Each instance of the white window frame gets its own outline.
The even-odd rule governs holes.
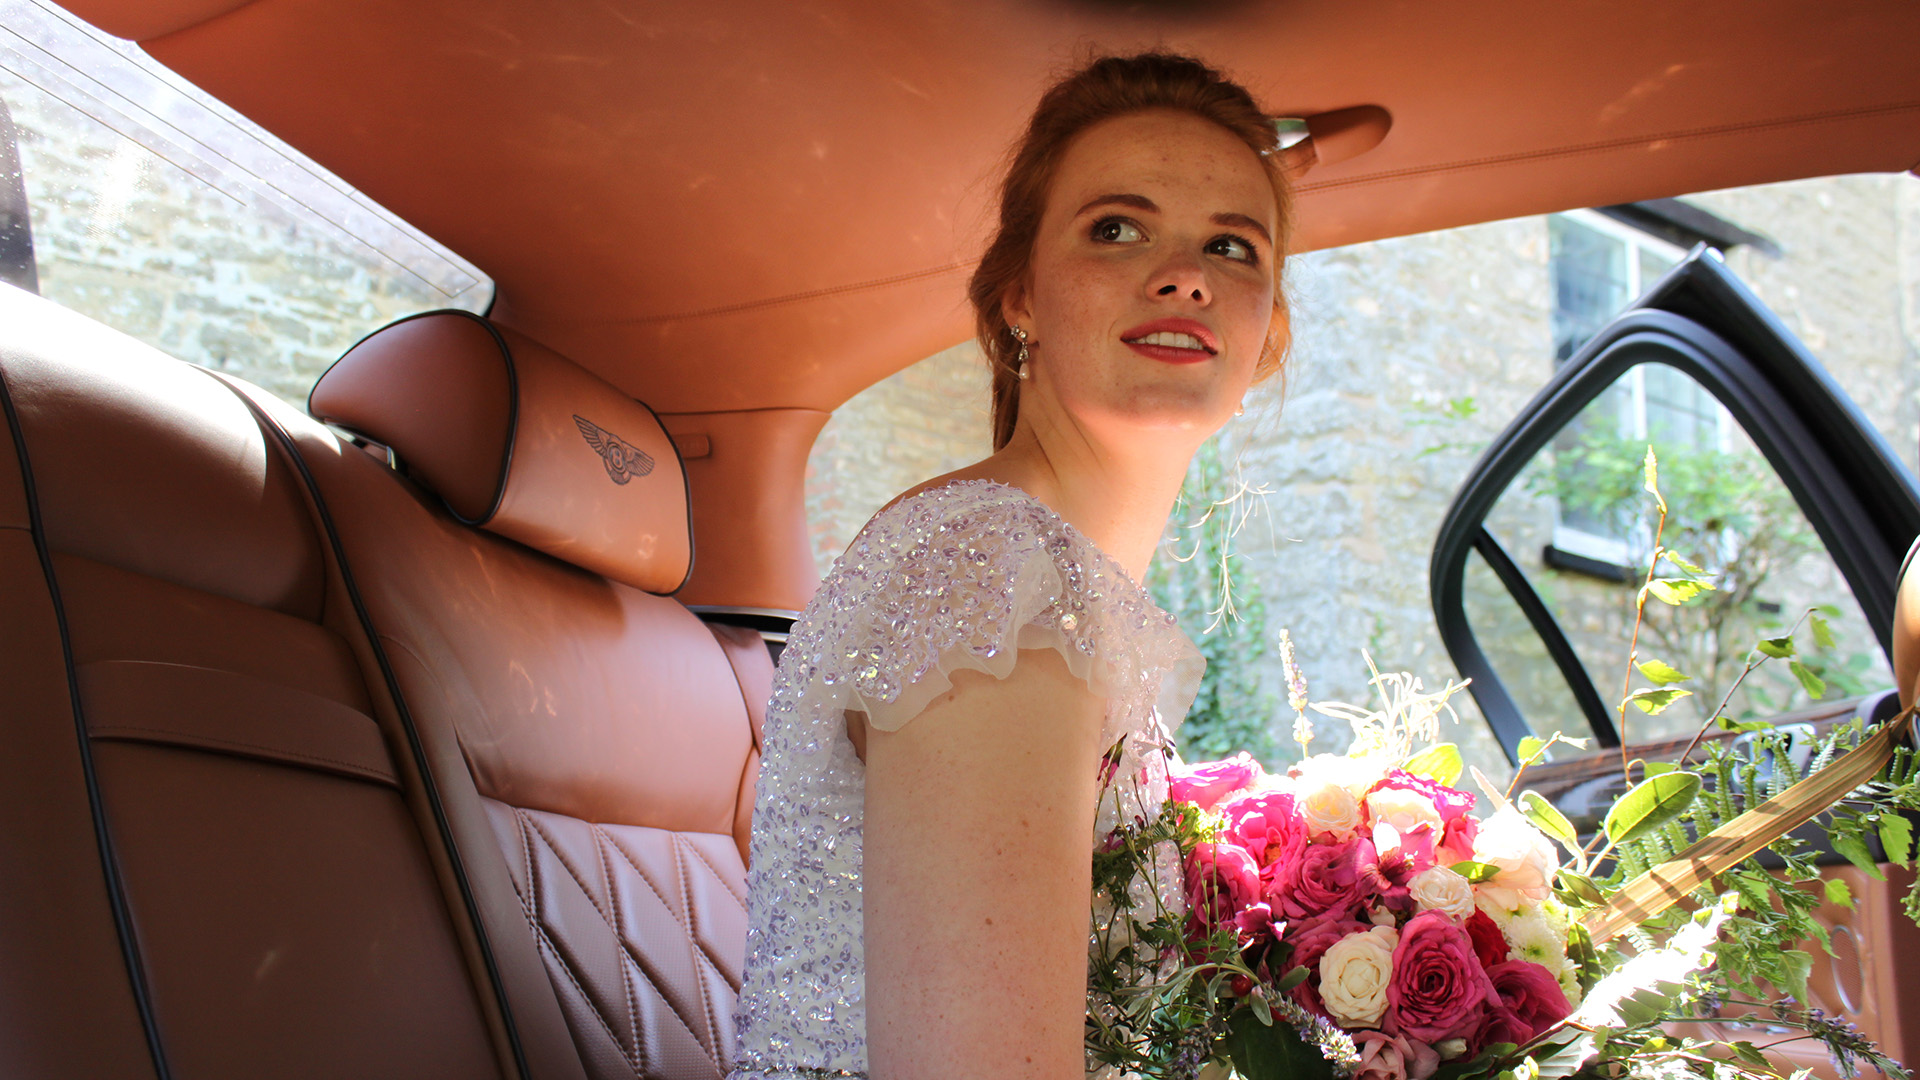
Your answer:
[[[1575,209],[1553,215],[1621,241],[1627,246],[1626,281],[1630,307],[1654,282],[1641,280],[1640,249],[1650,250],[1676,263],[1687,255],[1687,250],[1649,233],[1590,209]],[[1626,566],[1632,563],[1633,547],[1629,538],[1597,534],[1561,523],[1557,508],[1552,546],[1567,553],[1617,566]],[[1638,365],[1626,373],[1631,397],[1632,436],[1637,439],[1647,438],[1647,404],[1644,365]],[[1720,451],[1730,450],[1733,421],[1725,406],[1718,403],[1717,442]]]

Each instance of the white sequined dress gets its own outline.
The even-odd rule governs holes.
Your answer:
[[[896,731],[951,685],[948,673],[968,668],[1006,677],[1022,649],[1055,648],[1107,703],[1105,747],[1126,736],[1118,771],[1134,783],[1115,785],[1100,805],[1094,842],[1127,818],[1155,813],[1166,792],[1167,739],[1193,699],[1205,661],[1181,630],[1115,562],[1044,504],[1016,488],[990,481],[961,481],[905,497],[872,519],[827,576],[796,626],[781,660],[766,718],[752,837],[747,949],[732,1080],[800,1080],[867,1075],[861,887],[864,768],[846,734],[844,712],[862,710],[873,728]],[[1178,904],[1178,868],[1168,865],[1173,888],[1161,888],[1163,902]]]

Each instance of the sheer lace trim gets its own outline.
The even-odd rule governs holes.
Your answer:
[[[1042,502],[1009,484],[980,480],[956,482],[905,498],[872,519],[835,567],[839,588],[820,638],[822,699],[865,713],[872,728],[896,731],[951,687],[952,672],[973,669],[1006,679],[1023,649],[1056,649],[1072,671],[1100,696],[1127,701],[1150,689],[1169,733],[1176,730],[1197,690],[1205,661],[1175,623],[1118,564]]]

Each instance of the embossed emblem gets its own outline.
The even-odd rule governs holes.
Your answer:
[[[614,483],[624,485],[634,476],[645,476],[652,471],[655,462],[651,456],[607,430],[576,414],[572,418],[588,444],[600,457]]]

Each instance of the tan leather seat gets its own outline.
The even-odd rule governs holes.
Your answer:
[[[37,298],[0,286],[0,612],[0,684],[7,688],[0,787],[0,1075],[48,1077],[714,1077],[725,1071],[744,940],[744,848],[771,664],[757,635],[705,625],[664,593],[686,577],[691,550],[680,461],[650,412],[553,354],[462,314],[408,320],[363,342],[329,376],[315,402],[335,421],[395,447],[421,483],[253,387],[221,381]]]
[[[589,1077],[718,1077],[727,1070],[744,945],[745,851],[757,761],[758,716],[771,688],[771,661],[755,634],[708,628],[667,594],[688,577],[692,550],[684,473],[674,446],[650,410],[547,349],[465,313],[443,312],[401,321],[358,344],[314,388],[312,413],[394,451],[412,482],[313,423],[255,394],[293,436],[328,506],[353,579],[440,798],[525,1049],[537,1075],[566,1056],[551,1045],[553,1000]]]
[[[9,430],[0,434],[0,687],[5,687],[0,784],[0,1075],[27,1077],[482,1077],[502,1074],[472,973],[349,640],[348,611],[328,570],[300,483],[236,397],[211,377],[57,306],[0,285],[0,364]]]

